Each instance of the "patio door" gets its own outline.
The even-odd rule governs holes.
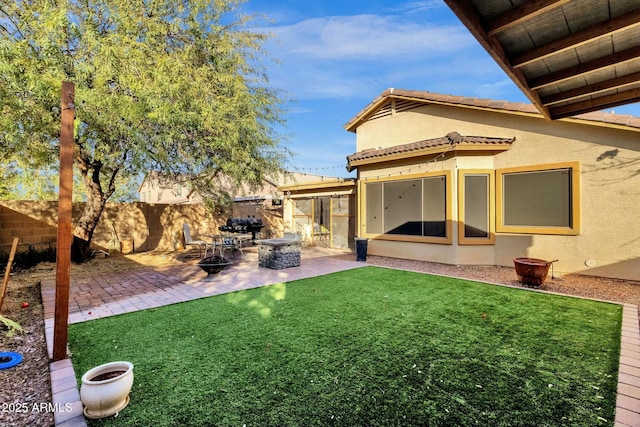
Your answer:
[[[311,238],[313,219],[313,199],[304,199],[296,199],[294,204],[293,223],[293,232],[299,234],[302,238],[304,242]]]
[[[320,196],[309,198],[300,198],[295,200],[294,215],[294,232],[300,234],[303,240],[313,245],[343,249],[349,249],[352,245],[350,239],[354,236],[355,228],[355,218],[353,213],[355,208],[355,200],[353,196],[345,195],[343,196]]]
[[[349,249],[351,244],[350,237],[353,237],[353,233],[355,230],[354,218],[352,215],[353,211],[351,208],[352,196],[344,195],[331,198],[331,247],[342,249]]]
[[[331,246],[331,197],[318,197],[313,199],[314,205],[313,228],[313,242],[315,245],[319,245],[327,247]]]

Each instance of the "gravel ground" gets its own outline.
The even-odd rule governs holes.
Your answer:
[[[12,275],[1,311],[2,315],[18,322],[24,329],[24,333],[9,337],[5,336],[7,331],[0,323],[0,351],[14,351],[22,354],[25,358],[18,366],[0,371],[0,426],[53,426],[53,418],[50,408],[51,397],[40,286],[40,279],[55,276],[55,265],[45,263],[26,271],[17,272]],[[576,275],[567,275],[560,278],[549,278],[539,289],[552,292],[610,301],[629,303],[640,306],[640,282],[610,279]],[[373,256],[367,256],[367,264],[478,280],[518,287],[524,286],[518,282],[513,268],[500,267],[458,266]],[[85,264],[72,266],[72,275],[93,273],[101,271],[121,271],[148,266],[170,265],[182,262],[185,258],[182,254],[146,253],[127,256],[115,256],[93,260]],[[340,258],[355,260],[355,254],[343,254]],[[30,307],[22,308],[22,302],[28,302]]]

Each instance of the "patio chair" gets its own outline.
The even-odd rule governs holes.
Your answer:
[[[214,247],[213,242],[209,242],[204,240],[194,240],[191,235],[189,224],[185,223],[183,225],[183,232],[186,246],[198,246],[199,256],[202,257],[202,247],[204,247],[204,258],[208,257],[207,256],[207,251],[210,246],[213,254]]]
[[[231,236],[220,236],[220,253],[223,258],[224,250],[231,250],[233,256],[235,259],[235,250],[239,250],[242,257],[244,257],[244,254],[242,250],[242,246],[240,241],[236,238]]]

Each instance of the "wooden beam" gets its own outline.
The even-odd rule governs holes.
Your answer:
[[[488,37],[490,37],[521,24],[546,12],[558,8],[573,0],[532,0],[526,2],[515,8],[507,11],[490,22],[486,25]]]
[[[634,73],[604,81],[565,91],[559,93],[541,97],[542,102],[547,106],[567,101],[589,95],[595,95],[610,89],[621,88],[636,83],[640,83],[640,72]]]
[[[637,61],[640,56],[640,45],[614,54],[603,57],[581,64],[554,72],[529,81],[529,87],[534,90],[547,86],[559,83],[583,75],[595,72],[605,68],[617,65],[621,65],[628,62]]]
[[[0,313],[1,311],[7,287],[9,280],[12,267],[18,244],[19,238],[13,237],[12,245],[6,268],[4,277],[0,291]]]
[[[580,114],[603,109],[610,108],[623,104],[638,102],[640,102],[640,88],[635,88],[630,90],[621,92],[614,94],[596,98],[586,101],[560,106],[550,109],[553,119],[558,119]]]
[[[53,360],[58,361],[67,358],[69,300],[71,245],[72,199],[74,124],[75,108],[74,104],[75,94],[75,87],[73,83],[62,82],[61,107],[60,158],[60,174],[59,183],[57,243],[56,272],[55,312],[54,323]]]
[[[566,50],[573,49],[588,43],[592,42],[596,39],[604,36],[608,36],[635,26],[640,26],[640,12],[633,11],[626,14],[594,26],[589,27],[547,44],[531,50],[511,58],[510,64],[515,68],[518,68],[557,54]]]
[[[523,73],[520,69],[513,69],[501,44],[496,37],[489,37],[485,31],[482,22],[475,9],[469,0],[444,0],[445,2],[483,47],[503,70],[514,82],[529,99],[538,110],[546,119],[550,120],[551,118],[548,108],[543,105],[537,93],[531,89]]]

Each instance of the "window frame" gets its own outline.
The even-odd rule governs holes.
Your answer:
[[[360,216],[361,222],[360,224],[361,236],[373,239],[394,241],[413,242],[443,244],[452,244],[453,240],[452,233],[453,216],[452,215],[452,197],[453,191],[452,172],[449,170],[418,174],[397,175],[384,177],[377,177],[373,178],[369,177],[361,179],[361,198],[360,203],[361,209]],[[367,214],[367,184],[411,180],[436,177],[445,177],[445,237],[425,236],[417,236],[396,234],[372,233],[367,232],[367,226],[366,222]],[[383,231],[384,229],[384,220],[383,222]]]
[[[496,207],[495,172],[493,169],[460,169],[458,173],[458,245],[494,245],[496,240],[496,215],[495,217]],[[488,232],[488,237],[465,237],[465,207],[466,183],[465,176],[488,176],[487,200]]]
[[[580,234],[581,204],[580,194],[581,184],[580,182],[581,170],[579,161],[549,164],[533,165],[496,169],[496,232],[503,233],[540,234],[555,235],[576,235]],[[567,227],[555,226],[536,226],[504,225],[504,176],[509,174],[518,173],[532,173],[550,171],[560,169],[570,169],[571,182],[570,185],[571,194],[570,198],[571,226]]]

